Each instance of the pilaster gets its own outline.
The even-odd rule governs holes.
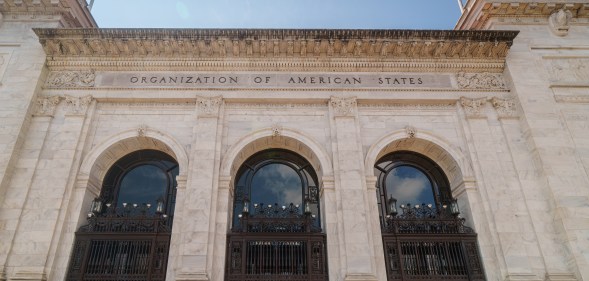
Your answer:
[[[363,161],[357,116],[357,102],[355,97],[342,98],[338,97],[332,97],[329,102],[334,142],[333,149],[334,156],[335,186],[338,203],[339,223],[341,249],[340,256],[346,257],[342,262],[344,280],[377,280],[372,237],[372,228],[369,216],[372,214],[368,211],[367,200],[368,193],[365,185]]]

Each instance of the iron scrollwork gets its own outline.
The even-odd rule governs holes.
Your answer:
[[[447,206],[443,205],[435,207],[431,204],[414,205],[408,204],[400,206],[401,213],[397,215],[387,215],[384,221],[383,232],[388,233],[411,233],[454,234],[467,234],[474,233],[473,229],[465,225],[465,219],[457,215],[453,215]]]

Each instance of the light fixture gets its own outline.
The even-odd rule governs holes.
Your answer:
[[[389,213],[391,216],[395,216],[398,214],[397,205],[396,207],[397,201],[396,199],[391,196],[393,195],[391,195],[388,200]]]
[[[249,206],[250,202],[249,202],[248,198],[244,198],[243,203],[243,208],[242,213],[244,214],[248,214],[249,212]]]
[[[158,197],[156,209],[156,214],[163,214],[164,212],[164,201],[162,197],[160,197],[159,199]]]
[[[455,199],[454,198],[451,202],[450,206],[451,214],[455,216],[457,216],[461,213],[460,212],[457,200]]]
[[[97,214],[101,213],[102,211],[103,204],[99,197],[92,200],[91,207],[91,212]]]
[[[312,213],[311,211],[310,204],[310,200],[308,199],[306,199],[304,205],[304,212],[306,215],[310,215]]]

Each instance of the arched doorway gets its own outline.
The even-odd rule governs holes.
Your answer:
[[[81,227],[77,231],[69,266],[67,280],[165,280],[166,270],[174,211],[176,192],[176,177],[179,172],[179,166],[174,158],[160,151],[145,149],[127,154],[111,166],[103,179],[100,196],[92,201],[87,217],[88,224]]]
[[[378,201],[388,280],[485,280],[477,243],[476,233],[470,228],[464,225],[464,219],[460,217],[457,201],[452,197],[449,181],[441,168],[432,160],[420,154],[409,151],[396,151],[379,158],[374,167],[374,172],[377,177]]]
[[[319,187],[316,172],[306,159],[290,151],[281,149],[269,149],[257,153],[248,158],[236,173],[232,227],[228,237],[226,269],[226,280],[327,280],[327,268],[325,236],[322,232],[320,217]]]

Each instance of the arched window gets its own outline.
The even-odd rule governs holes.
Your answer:
[[[464,225],[464,219],[460,217],[457,201],[452,198],[451,191],[447,178],[443,171],[434,161],[420,154],[408,151],[397,151],[383,157],[375,164],[375,173],[378,177],[377,183],[379,207],[388,280],[485,280],[476,240],[476,235],[472,229]]]
[[[76,234],[76,239],[66,280],[164,280],[165,276],[175,201],[176,183],[175,179],[179,171],[178,163],[170,156],[162,152],[153,150],[141,150],[129,154],[120,159],[109,169],[104,178],[100,196],[92,201],[88,215],[88,224],[81,227]]]
[[[228,235],[227,280],[253,280],[274,278],[282,280],[327,280],[325,235],[321,231],[318,181],[314,169],[306,159],[288,150],[272,149],[257,153],[246,160],[236,174],[235,191],[233,206],[233,229]]]

